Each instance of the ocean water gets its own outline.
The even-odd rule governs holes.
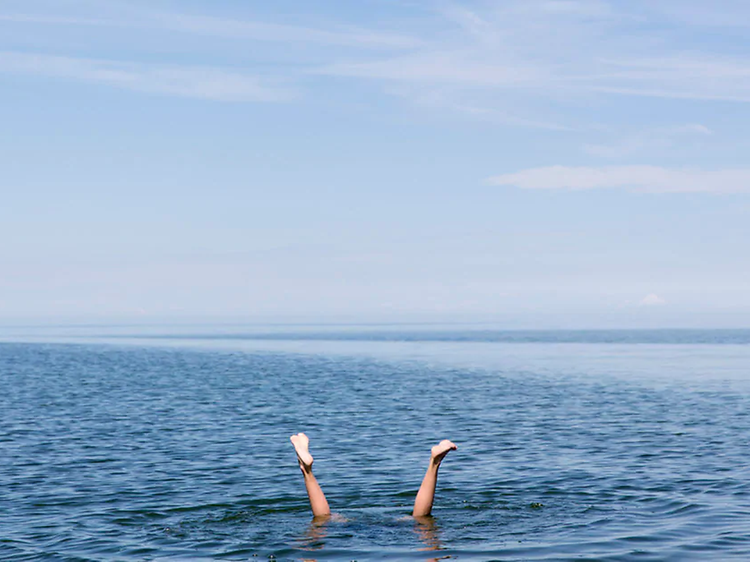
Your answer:
[[[507,332],[467,329],[304,328],[165,330],[110,327],[39,333],[5,329],[0,351],[0,560],[437,560],[748,560],[750,549],[750,331],[566,332]],[[315,472],[337,518],[313,521],[289,436],[302,430],[310,436]],[[408,516],[433,445],[447,437],[460,447],[443,461],[432,519],[416,521]]]

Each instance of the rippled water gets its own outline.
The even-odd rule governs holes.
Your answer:
[[[719,339],[714,344],[578,343],[528,343],[407,340],[403,342],[285,341],[182,341],[183,347],[155,345],[0,343],[0,452],[0,558],[11,560],[190,560],[194,559],[361,560],[430,560],[449,556],[461,560],[711,560],[750,559],[750,347]],[[289,435],[300,430],[310,435],[316,474],[338,519],[313,523]],[[417,522],[408,516],[433,444],[447,436],[460,446],[443,463],[432,520]]]

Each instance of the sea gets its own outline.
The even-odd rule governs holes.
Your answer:
[[[0,330],[0,560],[96,561],[101,560],[458,561],[693,561],[750,560],[750,330],[510,331],[475,325],[199,325],[193,326],[143,326],[5,327]],[[335,516],[313,520],[290,436],[300,431],[309,435],[315,473]],[[459,446],[442,463],[432,517],[416,520],[409,515],[434,444],[447,437]]]

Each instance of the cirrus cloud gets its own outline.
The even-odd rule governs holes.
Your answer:
[[[251,101],[264,102],[287,101],[295,96],[291,90],[276,85],[263,77],[242,72],[213,67],[178,65],[163,65],[50,55],[44,54],[13,52],[0,52],[0,73],[31,74],[107,85],[129,90],[219,101]]]
[[[661,193],[750,193],[750,168],[725,169],[721,170],[680,169],[643,165],[584,167],[553,166],[528,169],[519,172],[499,175],[488,178],[487,182],[494,185],[512,186],[524,189],[543,189],[580,190],[603,189],[623,189],[636,192]]]

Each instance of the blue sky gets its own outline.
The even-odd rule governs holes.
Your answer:
[[[502,320],[510,326],[750,326],[750,43],[750,5],[743,1],[676,0],[612,2],[601,0],[412,1],[388,0],[331,1],[3,0],[0,5],[0,317],[7,321],[224,318],[232,320]]]

